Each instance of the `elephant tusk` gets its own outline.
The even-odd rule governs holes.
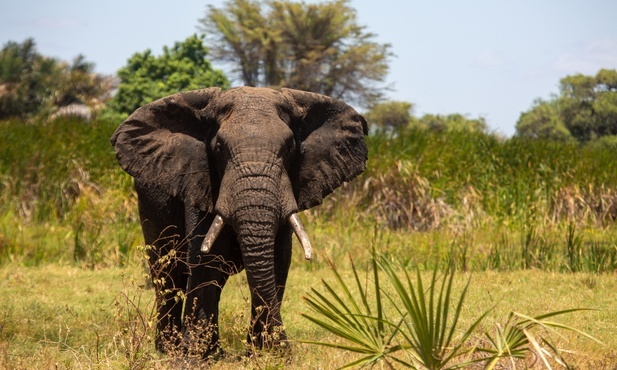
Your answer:
[[[224,222],[221,216],[217,215],[213,221],[210,228],[205,237],[202,243],[201,250],[204,253],[208,253],[212,246],[214,242],[220,233],[224,225]]]
[[[289,222],[301,245],[304,250],[306,260],[312,260],[312,247],[307,234],[304,228],[297,215],[298,214],[292,214],[289,218]]]

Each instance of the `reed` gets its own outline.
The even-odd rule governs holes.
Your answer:
[[[610,147],[512,138],[508,139],[485,133],[452,131],[437,133],[419,129],[408,129],[395,134],[376,134],[368,137],[369,159],[365,174],[336,190],[321,206],[305,212],[303,216],[318,248],[332,257],[335,263],[348,264],[345,257],[349,253],[365,261],[371,257],[365,245],[376,228],[384,232],[392,239],[383,253],[396,255],[409,267],[453,264],[463,270],[484,270],[543,269],[553,271],[615,271],[617,229],[613,226],[617,213],[617,165]],[[60,261],[71,261],[88,265],[125,265],[130,259],[139,259],[141,238],[132,179],[118,167],[108,140],[118,122],[103,118],[88,124],[77,120],[63,119],[35,124],[12,121],[0,122],[6,141],[0,148],[0,263],[15,261],[30,264]],[[327,264],[318,256],[311,268],[321,268]]]

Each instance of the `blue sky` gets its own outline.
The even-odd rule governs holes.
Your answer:
[[[447,1],[443,0],[423,1],[352,0],[350,4],[357,10],[358,21],[382,43],[390,43],[396,57],[392,58],[387,82],[393,89],[388,95],[389,99],[413,102],[415,115],[461,113],[473,118],[481,116],[487,120],[490,129],[504,135],[512,135],[521,112],[528,110],[536,98],[548,98],[558,91],[559,78],[578,73],[593,75],[601,68],[617,69],[617,1],[613,0],[525,0],[509,1],[487,0]],[[40,53],[69,61],[80,53],[96,65],[96,72],[111,74],[124,65],[133,53],[150,49],[157,55],[164,45],[170,46],[198,31],[198,19],[205,15],[207,5],[221,6],[222,0],[209,1],[117,0],[96,1],[42,0],[0,0],[0,42],[22,41],[29,37],[34,37]]]

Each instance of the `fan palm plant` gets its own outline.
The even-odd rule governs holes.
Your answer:
[[[575,328],[547,320],[552,317],[564,314],[588,309],[576,308],[556,311],[533,317],[511,311],[505,324],[496,326],[493,336],[488,331],[484,334],[490,346],[486,348],[478,348],[477,352],[482,352],[490,356],[484,358],[486,370],[492,370],[504,359],[510,361],[512,368],[517,368],[513,360],[525,358],[529,353],[533,353],[537,359],[541,360],[543,365],[548,369],[552,369],[549,362],[551,358],[556,362],[567,369],[571,368],[549,336],[545,335],[538,335],[538,331],[560,335],[555,329],[561,329],[573,331],[601,344],[599,340],[592,336]]]
[[[455,299],[453,295],[453,269],[449,269],[441,276],[434,270],[426,292],[419,270],[416,276],[416,284],[412,282],[411,276],[405,271],[403,279],[399,278],[398,274],[392,263],[382,256],[373,253],[371,261],[372,273],[372,290],[368,291],[360,278],[358,270],[352,260],[353,286],[347,284],[334,265],[329,261],[330,267],[334,274],[338,289],[323,280],[322,282],[327,292],[323,294],[313,288],[304,299],[315,315],[306,314],[302,315],[324,329],[350,343],[345,344],[310,341],[304,342],[337,348],[361,354],[361,358],[344,366],[346,368],[363,365],[371,365],[383,360],[391,368],[396,364],[415,369],[440,369],[457,368],[479,360],[471,360],[453,365],[453,360],[473,350],[473,347],[464,347],[474,330],[490,310],[485,312],[469,327],[464,330],[462,336],[454,336],[459,330],[459,318],[469,283],[469,279],[461,294]],[[396,310],[398,319],[394,321],[388,319],[385,313],[387,301]],[[379,270],[385,275],[394,292],[387,291],[380,281]],[[374,301],[369,300],[369,293],[374,294]]]

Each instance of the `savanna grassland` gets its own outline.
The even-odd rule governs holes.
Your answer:
[[[410,129],[394,135],[378,134],[370,135],[368,171],[330,196],[321,206],[302,214],[317,255],[312,262],[304,262],[300,252],[294,256],[283,312],[293,352],[290,360],[267,354],[247,359],[244,341],[249,314],[248,289],[243,273],[232,278],[224,290],[221,317],[222,337],[228,356],[216,363],[204,365],[214,368],[297,369],[331,369],[353,362],[360,356],[339,349],[300,343],[295,341],[322,341],[344,345],[348,342],[313,324],[301,314],[313,312],[303,299],[313,289],[325,291],[321,280],[332,283],[336,279],[326,260],[331,260],[344,280],[353,282],[355,270],[368,287],[372,285],[371,249],[403,271],[429,279],[434,268],[455,267],[454,296],[461,293],[468,278],[472,278],[460,314],[461,327],[469,327],[479,315],[494,306],[470,337],[471,345],[482,346],[488,339],[483,334],[503,327],[510,311],[532,316],[573,308],[591,308],[558,316],[551,319],[578,329],[602,341],[602,345],[572,330],[545,331],[575,369],[617,369],[617,186],[617,165],[614,146],[500,138],[489,134],[460,131],[439,133]],[[154,292],[148,287],[144,266],[144,249],[137,213],[137,204],[130,177],[117,166],[108,139],[119,122],[100,120],[87,124],[69,119],[37,124],[8,121],[0,123],[3,136],[0,151],[0,368],[16,369],[67,368],[170,368],[179,363],[154,351]],[[514,362],[517,368],[542,368],[542,361],[530,354]],[[385,303],[384,312],[391,318],[401,314]],[[511,368],[512,362],[504,360],[501,368]]]

